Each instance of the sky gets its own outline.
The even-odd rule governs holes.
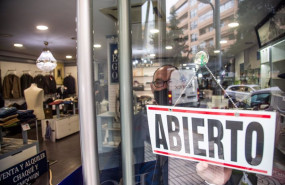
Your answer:
[[[165,0],[166,2],[166,15],[167,19],[168,19],[170,12],[171,7],[177,2],[179,1],[177,0]]]

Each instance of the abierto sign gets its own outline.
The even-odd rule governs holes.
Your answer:
[[[148,105],[147,112],[152,149],[154,153],[183,159],[198,161],[204,161],[211,164],[265,175],[272,175],[275,129],[276,113],[272,112],[258,111],[227,110],[213,109],[208,109],[162,106]]]

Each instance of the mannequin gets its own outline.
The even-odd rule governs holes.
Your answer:
[[[38,121],[39,120],[45,119],[44,108],[43,110],[44,93],[43,89],[36,87],[38,86],[34,83],[32,83],[30,87],[25,90],[24,89],[24,94],[27,105],[27,109],[32,110],[34,110],[34,113]]]

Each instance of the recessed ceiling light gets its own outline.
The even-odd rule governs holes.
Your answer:
[[[153,54],[148,55],[151,57],[155,57],[157,55]]]
[[[157,29],[152,29],[151,28],[150,33],[155,34],[155,33],[159,33],[159,30]]]
[[[171,46],[168,46],[164,47],[168,50],[170,50],[174,48]]]
[[[214,53],[220,53],[220,50],[214,50]]]
[[[94,44],[93,47],[96,48],[101,48],[101,44]]]
[[[226,44],[227,42],[227,40],[222,40],[221,39],[220,44]]]
[[[237,22],[232,22],[228,24],[229,27],[234,28],[239,26],[239,23]]]
[[[49,28],[47,26],[43,25],[39,25],[35,27],[39,30],[47,30]]]
[[[72,59],[72,56],[71,55],[67,55],[66,58],[68,59]]]
[[[23,44],[17,43],[15,43],[14,46],[17,47],[23,47]]]

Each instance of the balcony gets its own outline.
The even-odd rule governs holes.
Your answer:
[[[215,37],[215,31],[214,30],[209,32],[208,32],[202,35],[199,35],[199,41],[203,41],[208,40]]]

